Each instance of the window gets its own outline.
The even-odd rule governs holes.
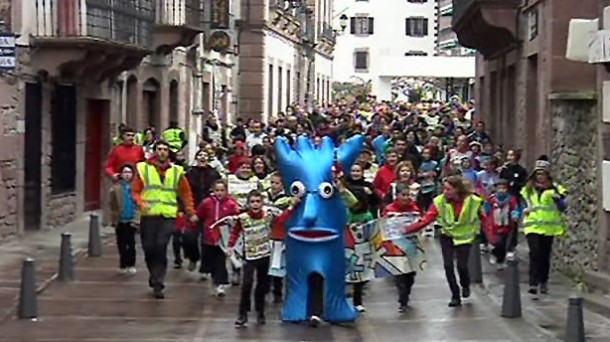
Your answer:
[[[372,35],[374,31],[374,18],[370,17],[362,16],[355,17],[350,17],[350,33],[356,35]]]
[[[427,3],[427,0],[406,0],[410,3]]]
[[[319,76],[316,80],[316,100],[319,101],[320,101],[321,97],[320,80]]]
[[[404,54],[406,56],[428,56],[428,53],[424,51],[409,51]]]
[[[76,186],[76,122],[77,118],[76,111],[76,88],[72,86],[56,85],[52,100],[51,128],[52,144],[51,171],[51,189],[53,194],[58,194],[75,191]]]
[[[328,79],[326,82],[326,97],[327,101],[331,102],[331,97],[330,82]]]
[[[277,111],[278,113],[283,111],[283,107],[282,105],[284,93],[283,92],[283,78],[282,80],[283,74],[283,69],[282,67],[278,67],[278,88],[277,99],[278,97]]]
[[[368,61],[369,57],[368,51],[356,51],[355,54],[355,69],[358,71],[364,71],[368,69],[369,59]]]
[[[291,93],[291,85],[292,81],[291,76],[291,71],[289,68],[286,72],[286,106],[290,106],[291,104],[292,99],[291,98],[292,94]]]
[[[428,19],[423,17],[412,17],[410,18],[406,18],[406,36],[421,37],[428,35]]]
[[[273,89],[274,85],[273,78],[273,65],[269,63],[268,70],[268,99],[267,97],[268,105],[267,103],[268,117],[274,116],[273,115]]]

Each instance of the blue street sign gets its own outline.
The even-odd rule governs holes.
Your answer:
[[[16,37],[14,33],[0,32],[0,71],[6,71],[15,69],[16,65]]]

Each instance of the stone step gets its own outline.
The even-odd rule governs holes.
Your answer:
[[[610,293],[610,274],[603,272],[589,271],[585,271],[583,279],[587,286],[589,290],[599,291],[605,294]]]
[[[582,295],[584,302],[585,308],[591,311],[606,317],[610,318],[610,297],[597,293],[587,293]]]

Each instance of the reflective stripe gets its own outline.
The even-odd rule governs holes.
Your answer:
[[[552,226],[561,225],[565,222],[562,220],[557,221],[545,220],[537,220],[533,221],[529,221],[523,224],[523,228],[529,227],[540,226]]]
[[[181,166],[173,165],[166,170],[164,179],[162,180],[156,167],[145,162],[137,163],[138,173],[144,185],[142,192],[142,200],[147,204],[148,208],[147,212],[142,212],[142,216],[161,216],[169,218],[175,218],[178,212],[178,203],[177,199],[179,182],[184,172]]]

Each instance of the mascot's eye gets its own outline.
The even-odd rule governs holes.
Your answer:
[[[296,196],[300,197],[304,195],[305,195],[305,186],[302,182],[298,181],[296,181],[292,183],[290,187],[290,192],[292,196]]]
[[[334,188],[331,183],[326,182],[319,184],[319,193],[323,198],[327,199],[333,196],[334,192]]]

